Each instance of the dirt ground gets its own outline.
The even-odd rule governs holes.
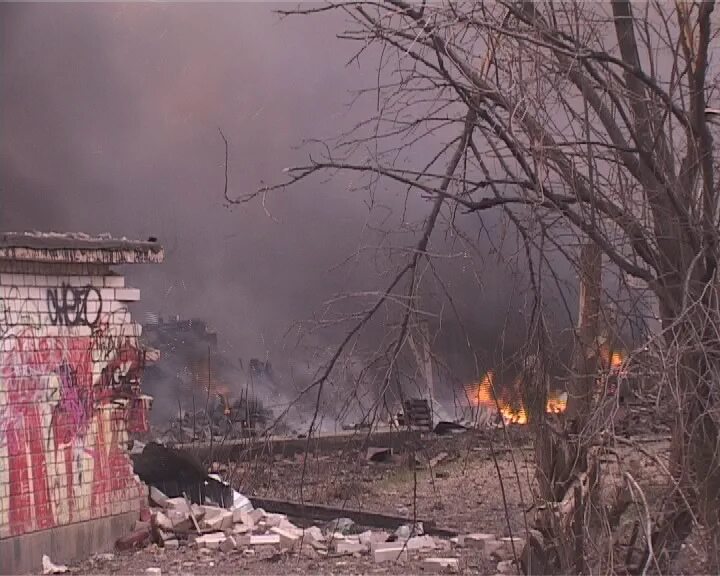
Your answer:
[[[233,476],[236,488],[246,494],[259,497],[294,500],[407,516],[434,521],[437,527],[455,530],[459,533],[488,532],[501,536],[522,535],[532,504],[531,488],[534,469],[526,430],[508,435],[467,433],[405,449],[409,451],[382,462],[367,462],[366,452],[356,451],[259,460],[232,465],[225,471]],[[164,574],[423,574],[422,558],[428,556],[454,557],[460,560],[461,574],[496,574],[496,563],[486,561],[476,552],[456,547],[445,538],[445,549],[426,553],[412,553],[407,563],[376,565],[370,556],[321,556],[315,551],[287,554],[270,547],[257,547],[225,553],[215,550],[211,552],[183,545],[177,550],[164,550],[155,546],[139,551],[97,557],[72,568],[74,574],[140,574],[150,567],[159,567]],[[640,450],[627,446],[620,456],[621,464],[611,458],[605,464],[606,475],[610,481],[619,474],[620,466],[631,471],[650,500],[665,487],[666,477],[661,469],[668,442],[662,438],[653,442],[639,439]],[[703,572],[695,559],[698,553],[691,540],[678,563],[677,573],[693,574]]]

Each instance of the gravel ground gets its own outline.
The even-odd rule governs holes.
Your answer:
[[[369,463],[363,453],[347,452],[286,459],[260,460],[234,466],[231,470],[237,488],[246,494],[269,498],[296,500],[302,495],[306,501],[383,513],[412,516],[414,509],[418,518],[434,520],[438,527],[454,529],[459,533],[490,532],[502,536],[524,532],[524,511],[531,507],[530,487],[534,471],[525,430],[510,437],[514,450],[508,450],[502,436],[493,434],[491,451],[491,437],[486,434],[469,433],[435,442],[412,454],[395,455],[389,462]],[[477,552],[456,548],[446,541],[447,549],[426,553],[412,553],[406,563],[376,565],[370,556],[322,556],[313,550],[290,554],[278,551],[272,547],[256,547],[252,550],[236,550],[229,553],[201,550],[183,545],[177,550],[166,550],[154,546],[138,551],[97,557],[72,568],[73,574],[143,574],[147,568],[157,567],[165,574],[423,574],[422,558],[428,556],[457,557],[463,574],[496,574],[496,565],[483,560]],[[633,472],[650,499],[661,492],[666,479],[651,460],[629,448],[620,456],[632,462]],[[696,538],[691,538],[675,568],[678,574],[702,573],[702,567],[698,562],[700,547]],[[666,442],[642,445],[648,452],[664,455],[667,448]],[[617,465],[605,465],[609,477],[617,473]],[[441,456],[431,470],[427,462]]]

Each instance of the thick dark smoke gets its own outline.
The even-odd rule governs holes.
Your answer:
[[[376,287],[377,273],[369,266],[351,275],[329,271],[362,243],[367,214],[363,196],[345,193],[349,183],[342,178],[302,185],[272,199],[271,220],[258,204],[231,211],[222,205],[224,147],[217,127],[230,139],[230,192],[248,192],[264,182],[279,182],[284,167],[302,162],[307,156],[295,147],[305,138],[328,138],[369,112],[363,105],[348,111],[349,90],[372,85],[376,74],[372,59],[346,67],[355,47],[335,39],[343,24],[338,18],[280,20],[267,3],[214,5],[102,4],[3,5],[0,9],[2,53],[0,166],[2,194],[0,228],[10,230],[36,229],[101,233],[140,238],[156,235],[167,249],[164,265],[127,269],[131,282],[142,289],[143,301],[136,313],[152,311],[167,317],[204,318],[217,332],[231,359],[271,358],[278,367],[290,353],[282,337],[293,322],[309,318],[329,296],[354,282]],[[470,324],[491,343],[502,324],[501,311],[507,304],[506,277],[499,266],[489,267],[483,290],[478,290],[469,271],[454,283],[470,295],[463,306]],[[424,215],[427,206],[419,199],[410,209]]]

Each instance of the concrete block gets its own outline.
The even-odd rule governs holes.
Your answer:
[[[174,550],[178,549],[179,547],[179,541],[176,539],[169,539],[171,540],[167,540],[163,543],[163,547],[167,549]]]
[[[150,567],[145,570],[146,575],[149,576],[161,576],[162,573],[161,568],[157,567]]]
[[[280,539],[280,545],[284,548],[293,548],[300,540],[301,536],[291,531],[285,530],[279,527],[272,527],[270,531],[272,534],[276,534]]]
[[[103,277],[104,286],[108,288],[125,288],[125,280],[124,276],[109,275]]]
[[[514,560],[503,560],[498,563],[496,569],[499,574],[508,575],[513,575],[518,573],[515,567]]]
[[[410,538],[407,542],[407,546],[408,550],[434,550],[437,546],[433,537],[428,535],[423,535]]]
[[[390,548],[377,548],[373,550],[373,558],[376,563],[403,561],[407,561],[408,557],[408,552],[406,548],[400,545],[395,544],[395,546]]]
[[[345,554],[349,555],[356,554],[360,554],[368,552],[368,546],[364,544],[358,542],[346,541],[335,541],[333,544],[336,553],[341,554]]]
[[[168,532],[172,532],[174,529],[174,523],[165,513],[158,511],[153,514],[152,520],[153,524],[163,531]]]
[[[494,551],[489,553],[491,556],[500,560],[507,560],[514,559],[516,554],[519,558],[525,545],[525,542],[523,538],[515,537],[504,537],[499,540],[500,546]],[[513,554],[513,548],[514,546],[515,554]]]
[[[373,531],[369,530],[358,535],[358,537],[360,542],[369,546],[376,543],[386,543],[389,536],[388,532],[381,531]]]
[[[304,538],[307,538],[314,542],[320,543],[325,541],[325,538],[320,528],[316,526],[311,526],[313,527],[308,528],[303,531]]]
[[[279,534],[266,534],[264,535],[251,535],[249,539],[249,544],[254,546],[255,545],[279,545],[281,541]]]
[[[122,288],[118,289],[115,289],[115,300],[122,302],[135,302],[140,300],[140,290],[135,288]]]
[[[459,560],[456,558],[436,558],[427,558],[423,560],[422,566],[424,570],[433,573],[458,572],[459,568]]]
[[[252,521],[253,524],[257,524],[261,520],[265,518],[266,512],[261,508],[255,508],[250,512],[248,516]]]
[[[458,538],[458,546],[481,551],[488,556],[503,545],[501,544],[494,534],[486,533],[472,533],[474,534],[460,535]]]
[[[200,536],[195,539],[195,544],[200,548],[215,549],[219,549],[221,544],[228,538],[223,532],[215,532]]]
[[[228,530],[232,528],[233,524],[233,515],[232,511],[217,507],[209,506],[202,506],[205,513],[202,521],[200,522],[201,528],[205,528],[209,530],[217,531]]]
[[[268,527],[278,527],[283,521],[287,521],[287,516],[283,514],[267,513],[264,518],[265,522]]]

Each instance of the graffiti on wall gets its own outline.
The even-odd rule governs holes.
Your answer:
[[[47,288],[47,303],[51,325],[76,326],[86,326],[95,327],[100,319],[102,311],[102,298],[99,290],[92,286],[77,287],[62,283],[61,287]]]
[[[0,482],[9,484],[9,507],[0,509],[0,526],[8,524],[13,535],[112,513],[112,503],[128,498],[123,492],[133,488],[131,464],[124,449],[129,428],[146,426],[147,417],[136,414],[148,407],[141,401],[139,383],[144,362],[128,313],[124,309],[109,313],[95,312],[89,304],[99,301],[91,292],[75,288],[76,295],[65,297],[62,286],[51,298],[48,290],[47,312],[51,325],[62,327],[51,334],[41,322],[18,321],[16,311],[22,307],[24,315],[42,319],[41,300],[5,299],[7,310],[0,310],[3,323],[0,345],[0,461],[8,464],[0,467]],[[79,336],[73,326],[92,326],[91,336]]]

